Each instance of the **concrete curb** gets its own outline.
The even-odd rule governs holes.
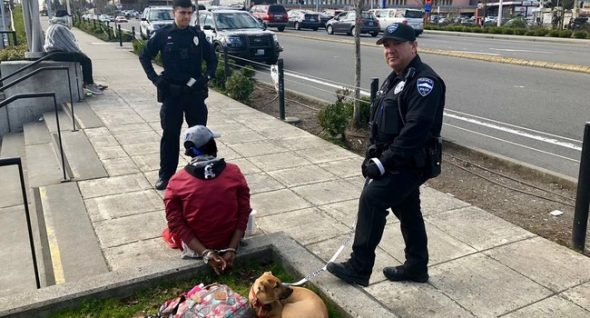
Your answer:
[[[126,297],[141,289],[152,288],[161,283],[193,278],[194,273],[201,273],[211,271],[202,261],[180,260],[178,262],[154,263],[136,269],[106,273],[62,284],[0,298],[0,317],[46,317],[61,309],[78,307],[84,300],[92,299],[119,298]],[[324,262],[291,238],[281,233],[274,233],[269,235],[259,235],[247,239],[248,245],[240,251],[237,260],[237,265],[251,262],[277,262],[297,278],[324,266]],[[311,283],[318,292],[331,301],[348,317],[397,317],[362,289],[342,282],[329,274],[324,273]]]

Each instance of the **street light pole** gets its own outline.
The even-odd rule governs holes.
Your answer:
[[[499,28],[501,25],[502,19],[502,15],[503,1],[501,0],[499,0],[498,18],[497,25]]]

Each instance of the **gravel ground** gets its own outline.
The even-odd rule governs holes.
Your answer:
[[[563,180],[538,173],[499,159],[449,143],[445,143],[443,159],[443,171],[440,176],[427,182],[429,186],[443,192],[451,194],[457,198],[483,209],[503,219],[541,236],[565,246],[571,247],[571,240],[576,190],[574,185]],[[285,100],[286,116],[300,118],[297,126],[313,134],[320,135],[322,130],[317,120],[317,112],[325,105],[318,101],[287,92]],[[251,107],[279,118],[279,108],[274,89],[258,83],[251,99]],[[367,131],[347,131],[345,147],[363,156],[367,138]],[[590,255],[587,244],[586,254]]]

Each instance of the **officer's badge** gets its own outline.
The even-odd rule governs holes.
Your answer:
[[[389,34],[393,34],[397,29],[399,25],[398,23],[394,23],[390,25],[386,28],[386,29]]]
[[[198,36],[194,36],[193,38],[193,42],[195,45],[196,46],[200,45],[199,44],[199,40]]]
[[[402,81],[400,82],[395,86],[394,90],[394,94],[396,94],[400,93],[404,89],[406,81]]]
[[[417,81],[417,89],[420,95],[424,97],[428,95],[432,90],[434,86],[434,83],[432,79],[426,78],[419,78]]]

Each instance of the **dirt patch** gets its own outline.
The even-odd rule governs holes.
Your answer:
[[[428,181],[427,185],[487,211],[507,221],[545,238],[565,246],[571,247],[571,239],[576,191],[571,183],[563,182],[555,178],[542,177],[527,170],[493,157],[452,144],[446,143],[444,149],[443,173],[438,177]],[[299,118],[300,122],[295,125],[315,135],[321,135],[322,130],[317,119],[317,113],[325,104],[316,100],[291,93],[286,91],[285,102],[286,116]],[[251,107],[279,118],[279,107],[274,88],[258,83],[251,102]],[[360,155],[364,155],[368,133],[364,130],[359,131],[348,131],[343,146]],[[555,217],[551,212],[560,214]]]

